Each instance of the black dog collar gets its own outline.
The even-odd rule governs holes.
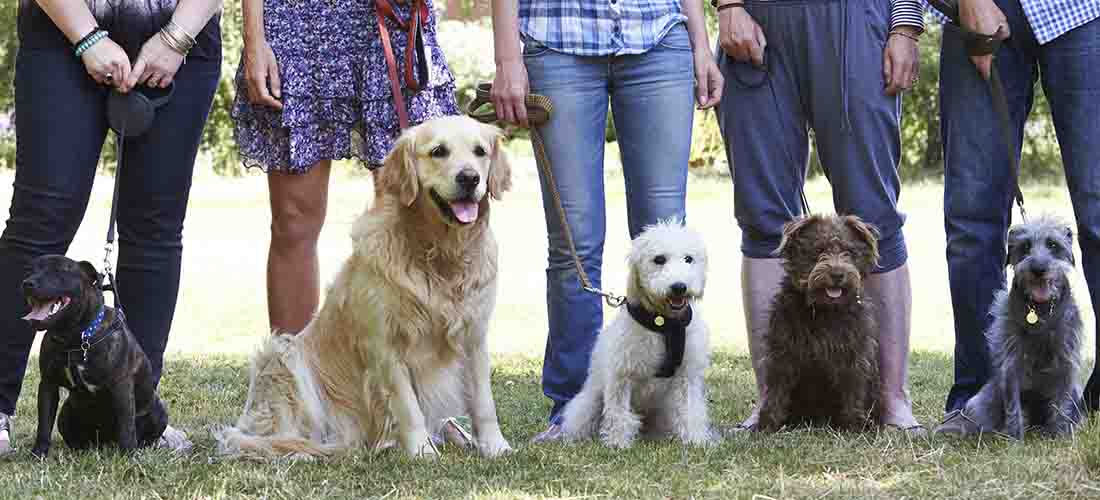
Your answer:
[[[690,324],[693,314],[692,308],[689,304],[682,319],[668,318],[647,310],[639,304],[627,302],[627,310],[633,319],[650,330],[663,336],[666,350],[665,357],[656,376],[660,378],[668,378],[673,376],[682,363],[685,351],[686,335],[686,327]]]

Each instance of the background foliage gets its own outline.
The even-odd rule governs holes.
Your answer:
[[[939,137],[938,102],[938,68],[940,29],[934,25],[922,40],[922,62],[921,77],[916,87],[904,97],[902,132],[904,148],[901,170],[903,178],[908,181],[942,177],[942,145]],[[458,99],[463,106],[473,98],[475,83],[492,80],[493,69],[491,26],[484,16],[486,3],[473,0],[453,0],[438,30],[452,69],[458,80]],[[238,160],[232,132],[232,121],[229,110],[234,94],[233,80],[240,58],[242,44],[240,2],[229,1],[221,18],[224,41],[223,73],[202,143],[202,156],[215,172],[225,175],[240,175],[243,171]],[[12,83],[18,44],[16,25],[16,2],[6,2],[0,13],[0,168],[13,168],[15,156]],[[1040,89],[1027,127],[1022,159],[1023,176],[1028,180],[1051,181],[1062,178],[1061,161],[1047,102]],[[692,166],[697,172],[720,174],[728,173],[723,146],[714,113],[697,111],[692,148]],[[111,148],[105,148],[104,164],[113,164]],[[608,120],[607,141],[615,141],[614,128]],[[706,4],[712,30],[716,27],[712,9]]]

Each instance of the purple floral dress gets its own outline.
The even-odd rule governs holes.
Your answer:
[[[264,0],[265,34],[279,64],[283,110],[248,102],[243,63],[238,69],[232,115],[235,122],[235,135],[243,165],[271,172],[302,173],[321,160],[358,158],[370,168],[379,167],[400,131],[378,28],[373,0]],[[426,0],[433,13],[424,27],[426,49],[431,58],[429,82],[416,94],[405,93],[410,121],[413,125],[438,116],[458,114],[453,76],[436,39],[436,16],[430,0]],[[399,74],[403,74],[407,33],[387,19]],[[402,18],[407,18],[409,6],[394,2]]]

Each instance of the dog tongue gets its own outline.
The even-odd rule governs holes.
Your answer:
[[[1030,295],[1033,302],[1043,304],[1047,303],[1051,300],[1052,294],[1052,288],[1048,283],[1043,283],[1032,288]]]
[[[478,204],[476,202],[468,201],[454,201],[450,203],[451,209],[456,218],[463,223],[472,223],[477,219],[479,210]]]
[[[46,319],[50,316],[52,308],[56,302],[52,301],[33,307],[32,310],[21,319],[26,320],[32,320],[41,321]]]
[[[836,299],[841,297],[843,293],[843,290],[839,288],[827,288],[826,291],[827,296],[833,299]]]

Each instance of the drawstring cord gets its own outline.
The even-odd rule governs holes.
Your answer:
[[[850,133],[852,129],[849,116],[848,59],[848,39],[849,23],[848,0],[840,0],[841,6],[841,58],[840,81],[842,113],[842,119],[841,130],[846,133]]]

